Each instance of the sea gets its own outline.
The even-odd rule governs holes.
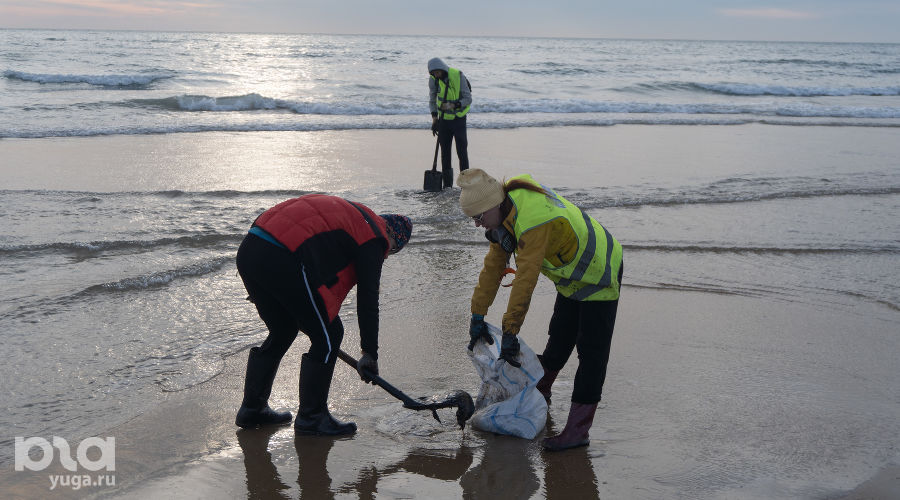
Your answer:
[[[868,44],[499,38],[447,38],[420,36],[360,36],[1,30],[0,45],[3,49],[0,137],[48,137],[212,131],[317,130],[422,128],[425,109],[423,62],[438,54],[464,71],[472,86],[478,112],[471,115],[470,128],[493,128],[623,124],[715,124],[763,123],[805,125],[898,126],[900,122],[899,89],[900,55],[896,44]]]
[[[180,147],[160,157],[181,159],[162,176],[141,170],[122,150],[91,172],[29,173],[0,155],[0,341],[5,357],[0,396],[0,464],[10,467],[15,436],[91,436],[147,410],[161,395],[190,389],[220,374],[226,359],[265,338],[264,327],[247,303],[233,263],[236,250],[254,217],[279,201],[311,192],[327,192],[362,201],[381,212],[404,212],[414,220],[415,234],[407,250],[388,260],[382,291],[382,312],[387,318],[425,307],[439,307],[434,317],[467,319],[468,299],[487,242],[457,207],[458,188],[431,195],[420,191],[421,171],[431,165],[430,151],[407,171],[370,172],[361,158],[345,159],[348,174],[331,173],[328,162],[285,159],[276,171],[256,170],[251,181],[197,157],[188,145],[210,134],[225,134],[234,144],[251,144],[258,134],[304,134],[308,158],[324,158],[333,141],[357,131],[419,131],[430,145],[426,61],[435,56],[462,70],[471,83],[474,100],[467,127],[475,151],[479,135],[526,128],[529,132],[614,134],[626,127],[710,131],[709,155],[660,158],[634,169],[616,168],[616,143],[606,143],[590,176],[532,157],[521,166],[606,225],[626,248],[626,289],[710,294],[792,305],[887,325],[893,336],[847,331],[846,335],[878,346],[878,369],[893,378],[858,382],[878,385],[880,402],[870,406],[885,427],[885,440],[849,438],[847,442],[822,441],[805,450],[803,471],[841,470],[840,449],[871,467],[897,459],[900,412],[900,284],[900,44],[219,33],[0,29],[0,146],[53,144],[109,138]],[[707,497],[744,488],[741,498],[820,498],[823,492],[796,482],[785,488],[760,483],[759,469],[734,467],[724,487],[718,478],[659,488],[667,498]],[[784,130],[785,141],[746,145],[744,154],[732,155],[747,130]],[[794,133],[824,137],[817,146],[791,144]],[[353,306],[346,306],[347,342],[355,346]],[[828,462],[815,462],[818,446],[830,450]],[[838,380],[844,370],[820,367]],[[382,346],[391,346],[390,333],[382,333]],[[792,367],[768,367],[785,376]]]

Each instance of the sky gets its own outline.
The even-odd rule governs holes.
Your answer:
[[[566,37],[860,42],[900,43],[900,0],[492,0],[457,0],[439,1],[417,0],[0,0],[0,28],[94,29],[306,33]]]

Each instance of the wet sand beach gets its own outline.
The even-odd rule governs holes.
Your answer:
[[[604,398],[591,429],[591,446],[562,453],[542,452],[538,439],[531,441],[455,428],[451,413],[444,413],[445,426],[434,424],[428,415],[412,412],[376,388],[366,387],[348,367],[339,365],[332,390],[331,411],[340,418],[354,420],[360,428],[353,438],[295,437],[291,427],[239,431],[232,423],[242,387],[245,351],[229,358],[222,373],[205,384],[165,397],[153,409],[107,432],[116,437],[116,489],[65,491],[58,497],[149,498],[189,496],[195,498],[483,498],[684,498],[694,491],[710,492],[710,482],[726,490],[721,495],[712,490],[712,498],[736,498],[728,477],[748,465],[782,497],[786,484],[820,493],[802,498],[892,499],[900,484],[895,468],[888,468],[848,497],[838,491],[853,480],[835,481],[810,454],[823,453],[830,462],[843,459],[819,447],[861,432],[876,440],[870,409],[858,401],[844,400],[836,393],[813,394],[803,388],[817,380],[816,363],[802,358],[815,329],[820,343],[833,342],[851,325],[845,319],[803,307],[758,300],[684,292],[662,292],[625,288]],[[476,393],[478,384],[470,366],[435,360],[430,368],[412,358],[402,367],[382,361],[382,375],[411,394],[424,395],[455,387]],[[309,343],[301,340],[291,349],[277,377],[272,405],[295,412],[299,356]],[[7,473],[6,498],[46,498],[48,485],[46,473]],[[567,413],[566,390],[570,390],[575,366],[570,361],[557,384],[548,427],[558,430]],[[757,367],[754,358],[769,349],[764,344],[778,342],[773,331],[805,337],[805,341],[783,346],[786,358]],[[791,381],[772,375],[779,363],[800,361],[796,369],[808,375]],[[529,323],[545,322],[550,309],[537,299]],[[737,374],[757,373],[752,393],[738,383]],[[402,357],[403,346],[383,343],[389,359]],[[421,379],[415,373],[433,374],[447,371],[447,381]],[[880,468],[861,465],[855,472],[866,479]],[[530,345],[540,345],[541,335],[531,330],[526,338]],[[700,302],[705,313],[687,318]],[[866,327],[887,330],[892,325],[874,323]],[[544,288],[539,298],[549,300],[553,295]],[[352,348],[355,339],[347,338],[345,348]],[[844,356],[832,351],[830,360]],[[739,498],[762,498],[752,493]],[[457,353],[441,359],[460,359]],[[888,401],[869,401],[878,407]],[[725,349],[731,341],[742,345]]]
[[[662,258],[629,242],[628,217],[659,209],[658,205],[590,209],[625,245],[626,270],[606,384],[587,447],[554,454],[542,451],[539,440],[564,426],[577,362],[574,354],[556,382],[547,430],[532,441],[457,428],[448,410],[439,425],[428,414],[409,411],[381,389],[361,383],[357,374],[339,360],[329,402],[335,417],[355,421],[360,430],[351,438],[294,437],[292,426],[243,431],[232,425],[242,389],[248,347],[263,340],[263,328],[243,294],[232,263],[213,272],[218,287],[195,286],[211,309],[192,325],[199,332],[216,329],[218,321],[252,325],[255,342],[225,356],[212,379],[167,393],[151,385],[142,402],[122,406],[121,415],[97,413],[90,430],[71,437],[116,436],[115,487],[49,488],[49,474],[68,474],[57,464],[42,472],[14,471],[11,463],[0,472],[4,498],[608,498],[725,498],[898,499],[900,414],[897,325],[900,313],[895,305],[861,298],[850,306],[820,300],[813,292],[705,288],[669,285],[640,273]],[[380,375],[411,396],[433,396],[461,388],[475,396],[480,383],[465,353],[470,296],[487,244],[476,238],[448,249],[439,234],[469,223],[455,213],[458,188],[422,201],[417,193],[433,152],[427,131],[351,131],[343,132],[128,136],[0,141],[0,155],[17,166],[0,171],[4,189],[99,191],[184,190],[306,190],[349,194],[403,210],[404,203],[423,204],[419,218],[429,218],[429,233],[386,263],[383,275]],[[627,127],[470,131],[470,156],[498,178],[528,172],[547,184],[569,188],[665,183],[706,175],[727,178],[781,162],[804,173],[823,161],[889,164],[899,153],[894,129],[782,127],[755,125],[727,127]],[[296,413],[299,358],[310,344],[300,335],[281,364],[270,405]],[[521,336],[536,351],[542,351],[556,290],[541,278]],[[724,276],[715,258],[695,249],[678,253],[696,274]],[[360,353],[353,301],[342,310],[346,331],[342,348],[355,357]],[[501,291],[487,319],[498,324],[509,292]],[[380,200],[378,192],[391,183],[408,185],[405,190]],[[730,263],[736,266],[755,255],[749,250]],[[667,222],[703,225],[687,216]]]

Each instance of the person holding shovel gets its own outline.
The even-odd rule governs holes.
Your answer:
[[[567,422],[562,432],[543,441],[544,448],[553,451],[588,445],[589,433],[605,379],[621,284],[623,265],[622,246],[602,225],[550,188],[540,184],[528,175],[517,176],[502,184],[481,169],[469,169],[459,175],[461,210],[479,226],[484,227],[491,243],[471,300],[470,349],[481,338],[492,343],[484,319],[495,298],[510,258],[514,253],[517,267],[506,311],[503,316],[500,359],[518,367],[519,343],[517,337],[526,315],[539,274],[543,274],[556,284],[557,294],[548,332],[549,338],[540,358],[545,374],[536,386],[549,403],[552,384],[576,347],[579,359]]]
[[[466,77],[460,70],[450,67],[439,58],[435,57],[428,61],[427,66],[430,75],[429,84],[430,97],[429,103],[432,119],[431,133],[437,136],[440,144],[443,181],[443,188],[453,186],[453,173],[451,163],[451,143],[455,139],[460,172],[469,168],[467,149],[466,118],[472,102],[471,87]]]
[[[237,251],[237,268],[246,289],[269,333],[262,345],[250,349],[242,403],[235,420],[236,425],[246,428],[272,424],[288,424],[292,418],[290,412],[277,412],[268,406],[268,400],[280,361],[300,330],[310,338],[310,348],[301,358],[299,385],[299,410],[294,425],[296,434],[342,435],[355,433],[357,425],[338,421],[329,414],[327,401],[336,361],[344,331],[339,312],[342,303],[350,290],[356,285],[359,329],[362,354],[357,367],[363,381],[371,380],[365,374],[378,375],[379,286],[384,259],[404,248],[411,235],[412,223],[408,217],[395,214],[377,215],[366,206],[334,196],[319,194],[309,194],[283,202],[265,211],[256,219]]]

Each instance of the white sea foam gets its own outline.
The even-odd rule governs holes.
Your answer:
[[[9,70],[3,71],[3,76],[9,79],[35,82],[43,84],[73,84],[78,83],[109,87],[126,86],[145,86],[162,79],[172,78],[172,74],[120,74],[98,75],[58,74],[38,74]]]
[[[900,118],[900,107],[886,106],[825,106],[808,103],[771,101],[758,103],[681,103],[642,101],[595,101],[580,99],[504,99],[484,98],[473,106],[473,116],[488,113],[519,115],[532,113],[553,114],[587,114],[596,113],[613,114],[740,114],[766,116],[770,115],[804,117],[875,118]],[[399,115],[422,115],[427,113],[426,104],[418,102],[398,102],[387,104],[356,105],[348,102],[313,102],[271,98],[254,93],[245,95],[218,97],[199,95],[186,95],[162,99],[140,99],[126,102],[125,105],[161,107],[184,111],[239,112],[257,110],[285,110],[307,115],[346,116],[350,117],[372,115],[386,116]]]
[[[751,114],[626,113],[604,114],[597,113],[567,114],[534,113],[527,115],[516,115],[512,118],[502,115],[491,116],[484,114],[472,118],[468,123],[469,129],[493,129],[571,127],[602,127],[618,125],[696,125],[719,126],[757,123],[799,126],[891,127],[900,127],[900,121],[891,114],[885,118],[865,116],[864,112],[856,116],[797,116],[791,113],[775,113],[765,116],[755,116]],[[358,117],[339,117],[329,120],[299,121],[283,117],[269,120],[253,118],[236,123],[225,121],[205,120],[195,123],[145,125],[141,123],[121,123],[114,126],[93,126],[89,123],[77,124],[64,128],[35,130],[23,128],[0,131],[0,138],[82,137],[116,135],[138,135],[213,132],[329,131],[350,130],[395,130],[426,129],[431,122],[426,123],[419,117],[400,117],[392,120],[389,116],[367,115]]]
[[[801,86],[767,85],[744,83],[695,83],[690,85],[716,93],[739,96],[798,96],[802,97],[825,96],[900,96],[900,86],[866,87],[857,87]]]
[[[264,97],[256,93],[239,96],[216,97],[202,96],[186,95],[175,98],[179,108],[188,111],[242,111],[266,109],[276,109],[278,105],[275,99]]]

